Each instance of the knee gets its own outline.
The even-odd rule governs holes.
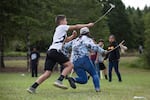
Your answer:
[[[81,84],[86,84],[88,80],[89,79],[82,79]]]
[[[64,66],[67,67],[73,68],[73,65],[70,61],[66,63],[65,62]]]
[[[119,71],[119,70],[115,70],[115,71],[118,75]]]
[[[92,76],[94,80],[95,79],[99,79],[99,76],[96,74]]]
[[[44,75],[45,78],[49,78],[51,74],[51,72],[49,71],[47,72],[45,72]]]
[[[110,69],[107,71],[110,73],[113,71]]]

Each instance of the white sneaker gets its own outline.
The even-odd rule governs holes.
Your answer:
[[[68,89],[68,87],[64,85],[63,85],[62,81],[57,80],[54,82],[54,86],[55,86],[62,89]]]
[[[28,92],[32,94],[36,93],[36,89],[32,87],[31,87],[27,89],[27,93]]]

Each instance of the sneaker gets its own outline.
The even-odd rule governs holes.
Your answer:
[[[68,89],[68,87],[64,85],[63,85],[62,81],[57,80],[54,82],[54,86],[55,86],[62,89]]]
[[[68,77],[68,80],[70,85],[73,89],[77,89],[76,88],[75,80],[71,77]]]
[[[112,80],[107,80],[110,82],[112,82]]]
[[[105,79],[108,80],[107,75],[105,75]]]
[[[27,93],[28,92],[32,94],[36,93],[36,89],[32,87],[31,87],[27,89]]]
[[[119,82],[122,82],[122,80],[119,80]]]
[[[101,92],[100,89],[96,89],[95,88],[96,92]]]

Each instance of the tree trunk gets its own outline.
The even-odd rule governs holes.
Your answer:
[[[4,40],[3,35],[0,35],[0,68],[5,68],[4,59]]]
[[[27,32],[26,37],[27,50],[27,71],[30,72],[30,36],[29,32]]]

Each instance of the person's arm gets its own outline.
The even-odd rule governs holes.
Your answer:
[[[120,47],[121,49],[125,50],[129,49],[127,47],[121,44]]]
[[[37,51],[38,55],[37,64],[38,66],[40,58],[40,53],[38,52]]]
[[[102,55],[107,53],[107,51],[97,45],[91,40],[85,42],[86,46],[92,50],[101,54],[102,54]]]
[[[64,44],[62,50],[62,52],[65,54],[63,55],[69,56],[67,55],[71,53],[69,52],[72,48],[71,49],[72,45],[72,41],[69,42]]]
[[[97,53],[95,63],[97,64],[99,61],[99,53]]]
[[[67,37],[65,40],[65,42],[68,42],[72,40],[77,37],[77,32],[75,31],[73,31],[71,36]]]
[[[108,52],[105,56],[104,60],[107,60],[109,55],[109,54]]]
[[[116,57],[119,61],[120,57],[120,53],[119,49],[120,48],[116,49]]]
[[[94,26],[94,23],[89,23],[87,24],[83,24],[71,25],[69,26],[69,30],[75,30],[80,29],[84,27],[90,27]]]
[[[69,42],[64,44],[63,47],[64,50],[69,50],[72,46],[73,40]]]
[[[119,61],[120,57],[120,47],[118,48],[115,50],[114,50],[116,54],[116,57]],[[117,44],[114,44],[114,48],[115,47],[119,44],[115,43]]]

